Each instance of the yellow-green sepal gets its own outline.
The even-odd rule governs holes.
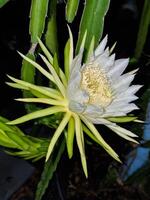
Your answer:
[[[73,117],[71,117],[68,124],[68,128],[66,136],[67,150],[69,158],[71,159],[73,155],[73,145],[75,133],[75,123]]]

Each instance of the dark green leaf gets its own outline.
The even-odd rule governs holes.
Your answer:
[[[135,51],[135,53],[134,57],[137,59],[139,59],[143,50],[146,40],[149,28],[150,20],[150,2],[149,0],[145,0],[145,1],[142,12],[139,28],[137,39]]]
[[[46,45],[50,51],[53,55],[56,53],[58,54],[58,47],[57,30],[56,14],[56,10],[57,0],[51,0],[50,3],[48,15],[48,21],[46,31],[45,37],[45,41]]]
[[[78,8],[79,4],[79,0],[68,0],[66,6],[66,20],[70,23],[73,21],[76,15]]]
[[[30,63],[24,59],[22,64],[21,73],[21,78],[22,80],[27,82],[32,83],[34,84],[35,80],[34,81],[35,77],[35,67]],[[26,103],[25,106],[26,109],[28,113],[31,112],[35,110],[35,105]],[[28,98],[33,97],[33,96],[30,91],[23,90],[23,96],[24,98]],[[26,56],[27,57],[35,61],[35,58],[34,54],[33,54],[29,52]]]
[[[32,0],[30,15],[30,26],[31,42],[33,43],[37,43],[38,41],[38,37],[41,38],[43,32],[45,27],[45,21],[47,13],[49,0]]]
[[[65,142],[64,139],[60,146],[57,154],[53,159],[51,158],[47,163],[46,161],[44,169],[42,173],[40,183],[39,181],[37,189],[36,193],[36,197],[35,200],[41,200],[48,186],[49,182],[52,178],[54,173],[55,172],[60,159],[63,152],[64,152],[65,146]]]
[[[78,43],[77,41],[76,53],[78,53],[85,33],[87,30],[87,35],[85,45],[85,49],[88,53],[93,36],[94,37],[95,47],[98,45],[99,41],[101,38],[103,31],[104,22],[104,18],[106,14],[109,7],[110,0],[88,0],[85,2],[85,6],[81,21],[79,30]]]
[[[11,1],[9,0],[0,0],[0,8],[4,6],[8,1]]]

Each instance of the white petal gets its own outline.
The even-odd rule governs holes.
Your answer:
[[[74,73],[74,77],[72,77],[71,81],[70,79],[68,83],[67,94],[68,99],[73,99],[74,97],[75,95],[76,97],[76,93],[79,89],[80,91],[80,83],[81,79],[81,75],[78,71],[78,73]]]
[[[94,59],[93,63],[97,64],[101,67],[100,68],[104,69],[104,67],[106,64],[109,58],[109,49],[107,48],[104,52],[104,53],[98,56]],[[113,58],[112,56],[111,59]]]
[[[89,96],[87,92],[83,90],[79,89],[75,89],[77,90],[70,91],[70,94],[68,94],[70,100],[78,102],[81,104],[87,103],[89,99]]]
[[[125,135],[132,137],[139,137],[137,135],[130,131],[126,129],[115,124],[116,125],[110,125],[112,126],[108,125],[115,130],[119,131],[120,132]]]
[[[123,95],[129,95],[134,94],[142,87],[144,86],[140,85],[133,85],[131,86],[130,86],[126,92],[126,94],[124,93]]]
[[[95,117],[93,118],[100,117],[102,115],[104,110],[103,109],[103,108],[98,107],[100,106],[92,105],[87,105],[87,106],[83,114],[86,116],[91,117]]]
[[[125,74],[121,76],[120,77],[117,81],[116,79],[115,83],[112,85],[113,87],[116,91],[116,92],[120,93],[127,90],[127,89],[133,80],[135,76],[136,75],[129,75]]]
[[[97,56],[103,53],[107,43],[108,39],[108,35],[107,34],[103,40],[102,40],[98,46],[95,51],[95,56]]]
[[[126,68],[129,62],[129,59],[119,59],[115,61],[114,65],[110,70],[108,73],[108,76],[114,76],[115,78],[120,76]]]
[[[82,113],[83,112],[85,108],[84,104],[82,104],[78,102],[71,100],[69,103],[69,109],[73,112],[78,113]]]
[[[103,117],[115,117],[126,116],[126,113],[125,113],[121,111],[115,111],[117,110],[111,112],[109,111],[110,112],[106,111],[106,113],[101,116]]]
[[[129,136],[125,134],[124,133],[126,132],[122,132],[117,129],[116,129],[113,127],[109,125],[107,127],[109,128],[121,137],[129,141],[131,141],[135,143],[139,143],[134,139],[130,137],[133,137],[131,135]],[[136,137],[137,137],[137,135],[133,136]]]
[[[112,54],[108,59],[105,65],[104,66],[105,70],[113,66],[114,65],[115,55],[116,54]]]
[[[127,104],[123,103],[121,104],[117,103],[119,104],[116,103],[116,104],[109,107],[106,111],[107,112],[112,112],[110,113],[117,112],[115,113],[119,112],[128,113],[132,111],[133,110],[139,109],[138,108],[134,103]]]
[[[124,128],[119,126],[115,123],[111,122],[106,119],[102,119],[104,125],[105,125],[112,129],[113,127],[113,130],[116,130],[120,132],[125,135],[132,137],[139,137],[137,135],[130,131]]]
[[[140,109],[133,103],[130,103],[129,105],[121,109],[121,111],[126,112],[124,113],[128,113],[134,110]]]
[[[129,103],[133,101],[138,99],[138,97],[134,95],[129,96],[125,94],[123,95],[121,96],[123,97],[117,97],[114,101],[114,103],[125,102],[125,103]]]
[[[70,78],[72,75],[72,74],[80,70],[82,61],[83,51],[81,51],[73,60],[71,65],[70,74]]]

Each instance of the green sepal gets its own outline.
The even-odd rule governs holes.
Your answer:
[[[71,66],[73,59],[73,47],[74,49],[73,44],[73,38],[72,33],[68,25],[69,37],[69,38],[65,46],[64,53],[64,66],[65,74],[68,81],[69,79],[69,78]]]
[[[109,117],[106,119],[112,122],[120,123],[124,123],[133,121],[137,119],[137,117],[131,116],[126,116],[122,117]]]
[[[75,133],[75,123],[73,117],[71,117],[68,124],[68,128],[66,136],[67,148],[69,158],[72,158],[73,154],[73,145]]]

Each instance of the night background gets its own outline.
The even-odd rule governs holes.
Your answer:
[[[83,173],[80,162],[80,156],[76,147],[75,147],[73,159],[69,160],[65,151],[62,156],[56,171],[42,200],[120,200],[150,200],[150,194],[149,186],[150,180],[150,159],[149,155],[150,149],[150,103],[149,105],[150,94],[150,32],[148,31],[145,44],[140,57],[136,61],[134,58],[138,32],[143,7],[145,1],[137,0],[111,0],[109,9],[105,18],[103,35],[102,38],[108,33],[108,44],[110,47],[117,41],[115,52],[117,58],[131,58],[127,71],[140,68],[133,82],[135,84],[143,85],[136,95],[140,98],[135,103],[141,108],[133,113],[146,123],[137,123],[129,122],[123,126],[128,128],[139,136],[139,145],[124,140],[105,128],[103,127],[102,135],[118,154],[123,162],[123,164],[118,163],[109,156],[103,149],[87,140],[86,152],[89,175],[87,180]],[[10,120],[16,118],[25,114],[25,109],[23,104],[13,100],[21,96],[21,91],[14,89],[4,83],[8,81],[7,74],[20,79],[22,60],[17,51],[27,54],[30,47],[29,22],[30,4],[31,0],[10,0],[7,4],[0,8],[0,84],[1,92],[0,115]],[[7,163],[10,157],[6,158],[3,152],[4,148],[0,148],[2,155],[0,162],[0,200],[34,200],[35,191],[42,172],[44,159],[34,163],[31,161],[24,161],[20,164],[21,159],[16,157],[9,162],[9,169]],[[58,0],[57,5],[57,20],[58,30],[59,52],[60,63],[63,63],[63,50],[68,38],[65,16],[65,2],[62,0]],[[84,1],[82,0],[79,5],[79,9],[74,21],[70,26],[74,36],[74,41],[76,44],[80,20],[83,9]],[[43,136],[47,137],[49,131],[48,127],[39,124],[35,127],[38,136]],[[27,124],[19,125],[20,128],[30,135],[32,123],[28,122]],[[12,176],[7,174],[7,170],[11,172],[11,166],[15,168]],[[17,170],[19,165],[21,177],[18,181]],[[148,19],[150,25],[150,13]],[[2,180],[1,175],[4,175]],[[8,186],[12,189],[7,189]]]

